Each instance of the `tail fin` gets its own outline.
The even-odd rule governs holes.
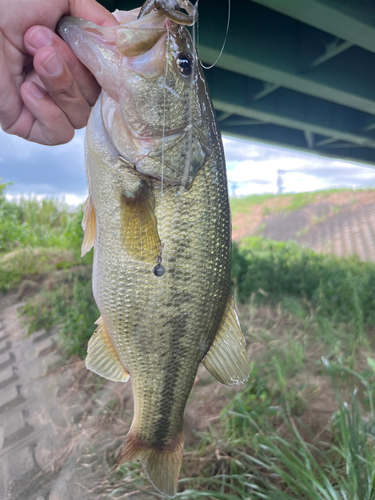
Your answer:
[[[184,436],[182,432],[166,445],[161,448],[152,447],[144,444],[140,438],[130,431],[128,434],[117,465],[130,461],[137,460],[141,462],[144,467],[149,480],[159,492],[169,497],[174,497],[177,492],[178,479],[182,461],[182,457],[184,442]]]

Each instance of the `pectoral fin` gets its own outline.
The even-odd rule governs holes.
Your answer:
[[[94,246],[96,239],[96,219],[95,210],[90,196],[88,196],[83,206],[83,211],[84,213],[82,221],[82,227],[84,231],[84,236],[81,249],[81,258]]]
[[[123,367],[111,340],[102,317],[100,317],[96,322],[97,326],[96,330],[90,339],[88,345],[88,351],[86,359],[86,367],[101,376],[110,380],[118,382],[125,382],[129,379],[129,375]]]
[[[207,369],[217,380],[226,385],[231,385],[243,383],[248,379],[250,372],[250,362],[246,347],[245,340],[239,322],[235,308],[233,296],[230,296],[222,318],[221,324],[210,349],[202,362]]]
[[[160,250],[161,245],[157,227],[157,221],[154,211],[155,205],[154,198],[149,188],[143,180],[134,196],[130,196],[122,195],[122,208],[121,217],[124,247],[131,257],[135,259],[152,263],[156,263]]]

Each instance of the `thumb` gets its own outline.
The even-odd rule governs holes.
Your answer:
[[[117,25],[118,22],[114,16],[110,12],[97,2],[94,0],[69,0],[69,13],[67,14],[77,17],[93,22],[98,25],[102,26],[106,26]]]

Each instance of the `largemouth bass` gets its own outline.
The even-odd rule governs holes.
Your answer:
[[[83,63],[92,71],[103,89],[90,117],[86,134],[86,167],[89,195],[84,207],[82,254],[94,246],[93,291],[101,315],[97,322],[97,328],[89,342],[86,367],[109,380],[124,382],[131,378],[134,397],[134,419],[121,452],[119,463],[137,459],[143,464],[150,480],[157,490],[170,497],[176,494],[183,449],[183,418],[185,406],[201,361],[220,382],[228,385],[241,383],[249,377],[250,365],[230,288],[231,225],[224,154],[220,134],[204,76],[192,40],[186,28],[168,19],[163,12],[152,11],[137,20],[137,11],[115,11],[119,26],[103,27],[75,18],[64,18],[59,24],[59,33]]]

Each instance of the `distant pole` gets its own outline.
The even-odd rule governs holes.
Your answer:
[[[277,172],[278,175],[277,180],[277,190],[278,194],[282,194],[282,193],[284,189],[283,180],[282,175],[287,172],[286,171],[281,169],[278,169]]]

